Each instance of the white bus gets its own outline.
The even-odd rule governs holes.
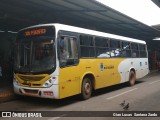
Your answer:
[[[122,83],[127,82],[132,86],[134,85],[136,80],[143,77],[148,74],[149,70],[148,65],[148,58],[146,42],[141,40],[96,31],[67,25],[59,24],[43,24],[29,27],[23,29],[18,32],[16,43],[15,57],[14,70],[14,91],[16,94],[55,99],[59,99],[75,95],[80,94],[83,99],[87,99],[91,97],[92,91],[97,89]]]

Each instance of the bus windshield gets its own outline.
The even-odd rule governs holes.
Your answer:
[[[23,40],[17,40],[21,42],[16,43],[15,60],[14,65],[14,69],[17,71],[25,73],[27,72],[31,73],[35,73],[48,71],[52,69],[56,66],[56,60],[55,43],[55,39],[54,41],[53,37],[48,37],[46,36],[42,37],[38,36],[40,37],[27,38]]]

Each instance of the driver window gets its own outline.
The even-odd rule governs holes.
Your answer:
[[[63,36],[62,36],[60,40],[60,62],[61,66],[66,66],[73,65],[77,64],[78,60],[78,50],[77,43],[77,39],[73,37]]]

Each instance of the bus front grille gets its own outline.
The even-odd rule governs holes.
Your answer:
[[[50,76],[48,74],[38,75],[29,75],[17,74],[16,77],[21,80],[26,81],[33,81],[31,82],[36,81],[40,81],[44,79],[48,79]]]
[[[19,78],[25,81],[39,81],[43,79],[44,78],[46,77],[44,76],[18,76]]]

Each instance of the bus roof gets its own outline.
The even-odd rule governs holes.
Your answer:
[[[42,24],[29,27],[22,29],[22,30],[34,27],[47,26],[55,26],[56,30],[61,30],[75,32],[86,34],[93,35],[97,36],[110,38],[118,40],[134,42],[145,44],[146,44],[146,42],[142,40],[131,38],[118,35],[107,33],[101,32],[94,30],[87,29],[78,27],[76,27],[68,25],[61,24],[57,23],[52,23],[54,24]]]

